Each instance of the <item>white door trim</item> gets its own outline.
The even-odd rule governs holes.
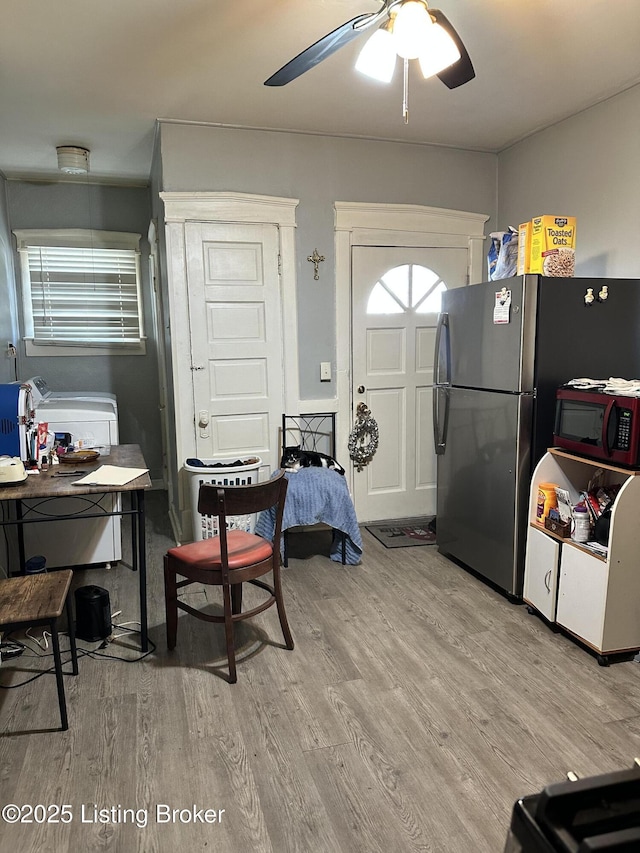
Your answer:
[[[169,312],[171,326],[172,374],[173,379],[176,458],[170,461],[177,481],[184,459],[196,456],[195,409],[192,388],[188,286],[186,260],[185,226],[188,221],[240,224],[245,223],[275,225],[279,230],[280,271],[283,344],[284,403],[287,411],[297,412],[300,406],[299,393],[295,236],[297,199],[228,192],[161,192],[159,196],[163,202],[166,239]],[[188,518],[189,494],[182,482],[180,491],[178,515],[180,528],[184,527],[184,519]]]
[[[161,426],[162,465],[162,486],[171,492],[173,488],[172,471],[168,464],[169,442],[169,426],[167,402],[167,394],[168,390],[167,377],[166,351],[164,345],[164,332],[165,326],[164,313],[161,292],[158,233],[157,220],[151,219],[148,231],[148,240],[150,248],[149,263],[149,272],[151,291],[151,302],[152,318],[155,339],[157,343],[157,360],[159,387],[159,411]]]
[[[339,447],[346,447],[353,422],[353,403],[351,373],[352,338],[351,295],[351,250],[353,245],[388,246],[424,246],[426,241],[428,246],[465,248],[469,251],[468,284],[484,281],[484,227],[489,215],[416,205],[390,204],[376,204],[338,201],[334,203],[335,217],[336,295],[336,377],[338,411],[348,413],[348,417],[337,418],[337,442]],[[350,486],[353,487],[353,465],[348,465],[347,472]]]

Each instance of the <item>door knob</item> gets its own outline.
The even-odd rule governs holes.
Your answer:
[[[365,393],[365,386],[361,385],[359,385],[357,389],[357,393],[361,394]]]
[[[199,427],[206,427],[209,423],[209,412],[205,410],[199,411]]]

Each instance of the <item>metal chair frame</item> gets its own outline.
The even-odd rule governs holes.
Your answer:
[[[336,459],[336,412],[325,412],[323,413],[302,413],[298,415],[282,414],[281,437],[283,454],[286,447],[299,446],[302,450],[322,452]],[[283,566],[288,568],[288,530],[284,530],[283,535]],[[342,531],[335,531],[340,536],[342,565],[346,565],[346,534]]]

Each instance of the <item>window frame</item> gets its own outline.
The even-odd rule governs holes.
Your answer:
[[[420,311],[421,306],[427,304],[432,295],[443,288],[445,292],[449,289],[447,284],[436,271],[421,264],[411,263],[403,263],[389,269],[377,279],[370,292],[365,313],[369,316],[397,316],[409,313],[424,316],[431,314],[438,314],[439,310]],[[432,274],[434,279],[421,298],[415,301],[413,287],[415,275],[414,269],[420,269]],[[371,302],[377,290],[383,290],[393,302],[397,305],[399,310],[389,311],[370,311]],[[393,287],[391,282],[384,280],[390,274],[406,268],[407,272],[406,278],[407,290],[407,297],[405,301]]]
[[[22,338],[24,342],[26,356],[85,356],[146,355],[146,341],[141,281],[140,246],[141,235],[136,233],[83,229],[14,229],[20,263],[21,289],[24,328]],[[56,247],[65,248],[130,250],[135,252],[135,264],[139,341],[134,343],[128,342],[112,342],[93,346],[86,342],[75,343],[35,340],[31,277],[28,254],[29,248]]]

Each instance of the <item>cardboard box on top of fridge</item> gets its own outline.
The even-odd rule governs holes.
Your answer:
[[[531,235],[532,223],[529,221],[519,225],[518,232],[519,236],[518,243],[517,266],[516,273],[518,275],[529,274],[530,270],[531,257],[530,259],[531,245]]]
[[[575,271],[576,217],[543,215],[532,219],[531,224],[530,266],[529,272],[536,273],[551,277],[572,277]]]

